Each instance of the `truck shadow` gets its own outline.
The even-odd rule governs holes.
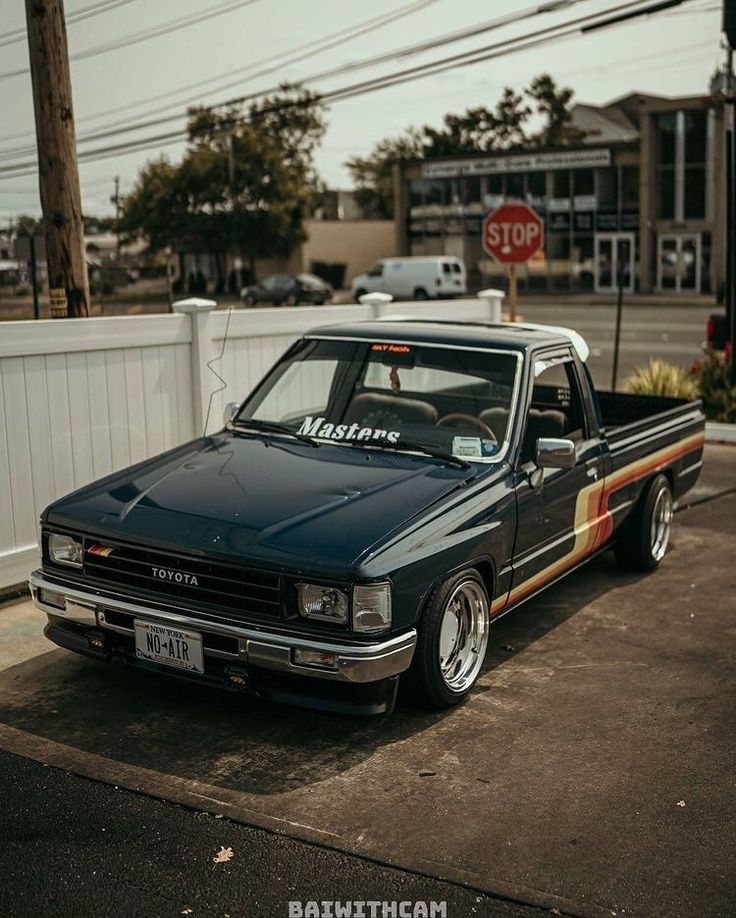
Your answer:
[[[250,794],[265,795],[276,794],[321,782],[355,767],[385,747],[421,733],[450,718],[467,716],[476,698],[494,692],[493,674],[496,669],[513,676],[514,656],[552,632],[599,596],[637,579],[617,572],[608,556],[602,556],[494,625],[484,674],[468,706],[439,714],[417,711],[402,700],[389,718],[361,719],[322,714],[275,704],[137,672],[120,665],[105,665],[55,649],[0,672],[0,722],[83,751],[125,763]]]

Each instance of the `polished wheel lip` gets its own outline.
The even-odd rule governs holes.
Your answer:
[[[440,672],[445,686],[454,693],[461,694],[472,687],[482,666],[488,642],[490,619],[488,598],[482,586],[473,578],[467,578],[457,584],[446,601],[440,625],[438,645],[438,657]]]
[[[671,494],[668,488],[662,487],[655,499],[652,515],[650,530],[650,548],[653,559],[658,562],[662,560],[667,550],[671,534],[673,511],[673,502]]]

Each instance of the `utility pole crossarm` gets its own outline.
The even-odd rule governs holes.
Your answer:
[[[40,197],[44,222],[50,299],[52,304],[52,315],[89,316],[89,287],[85,255],[80,186],[77,159],[71,85],[63,0],[25,0],[37,143]]]

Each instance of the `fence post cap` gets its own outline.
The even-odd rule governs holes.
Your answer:
[[[217,302],[213,300],[195,297],[185,299],[176,301],[172,304],[174,312],[185,313],[195,313],[211,311],[217,308]]]
[[[487,288],[482,290],[477,293],[477,297],[482,299],[499,298],[503,298],[505,295],[505,291],[500,289],[494,288]]]
[[[373,292],[371,293],[364,294],[359,297],[359,302],[364,305],[373,306],[380,306],[393,302],[393,296],[389,294],[380,292]]]

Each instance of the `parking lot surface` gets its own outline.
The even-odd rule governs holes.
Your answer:
[[[673,547],[658,571],[645,577],[619,573],[608,552],[494,625],[484,673],[468,704],[446,713],[428,715],[402,704],[390,718],[357,720],[306,712],[188,686],[89,661],[52,647],[40,636],[42,618],[25,603],[0,609],[0,748],[92,778],[282,834],[519,901],[572,914],[719,915],[734,913],[736,832],[733,812],[736,723],[733,694],[736,665],[736,449],[713,445],[707,449],[703,479],[678,515]]]

